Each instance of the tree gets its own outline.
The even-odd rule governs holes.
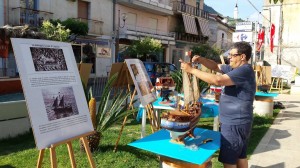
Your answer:
[[[58,22],[57,26],[53,25],[50,21],[47,20],[42,23],[41,32],[45,34],[46,35],[46,39],[50,40],[59,41],[68,41],[70,33],[70,30],[68,29],[64,29],[66,28],[59,23]]]
[[[65,28],[70,30],[70,34],[79,35],[80,35],[84,36],[88,34],[88,29],[89,31],[88,24],[86,23],[75,19],[69,18],[67,20],[61,21],[60,19],[54,20],[50,20],[50,21],[53,25],[57,26],[58,24],[59,23],[64,26],[65,26]]]
[[[214,48],[207,44],[202,44],[198,46],[194,46],[191,50],[192,50],[192,55],[201,55],[201,56],[206,58],[211,59],[217,62],[221,62],[220,59],[219,55],[221,54],[221,50],[216,48]]]
[[[156,40],[152,38],[148,37],[145,37],[144,39],[132,42],[134,43],[128,47],[126,51],[128,55],[134,55],[138,57],[138,58],[147,57],[147,55],[154,54],[154,55],[159,52],[163,50],[162,45],[160,40]]]

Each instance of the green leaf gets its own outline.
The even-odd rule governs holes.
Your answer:
[[[101,133],[106,130],[117,122],[121,120],[126,116],[134,113],[138,110],[126,110],[126,103],[125,105],[126,100],[130,97],[131,93],[127,90],[123,90],[119,91],[112,96],[111,92],[113,88],[113,84],[117,78],[118,74],[114,74],[108,81],[101,96],[96,117],[96,130]]]

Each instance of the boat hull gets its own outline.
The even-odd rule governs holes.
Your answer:
[[[166,119],[161,119],[161,127],[168,130],[178,132],[184,132],[188,130],[189,130],[190,126],[190,122],[183,122],[169,121]]]

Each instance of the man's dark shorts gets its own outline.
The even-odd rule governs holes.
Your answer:
[[[230,164],[236,164],[238,160],[239,159],[243,159],[247,158],[246,152],[247,148],[247,143],[250,136],[251,131],[252,127],[252,123],[248,123],[250,124],[236,125],[227,125],[221,124],[221,144],[219,157],[219,161],[223,163]]]

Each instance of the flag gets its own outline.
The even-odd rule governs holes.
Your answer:
[[[260,30],[258,34],[257,50],[258,51],[260,51],[261,48],[263,43],[264,43],[265,33],[265,29],[264,28],[260,29]]]
[[[274,43],[275,29],[275,25],[273,24],[271,25],[270,36],[270,49],[273,54]]]

